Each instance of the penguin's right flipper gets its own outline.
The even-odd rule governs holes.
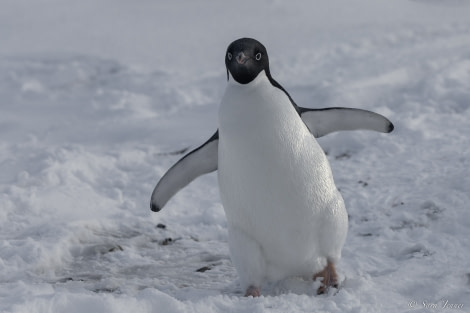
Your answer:
[[[188,153],[169,169],[160,180],[157,184],[151,196],[150,207],[152,211],[157,212],[161,210],[171,197],[175,195],[180,190],[186,186],[196,178],[204,174],[217,170],[218,166],[218,146],[219,134],[218,136],[218,129],[213,136],[202,145]]]

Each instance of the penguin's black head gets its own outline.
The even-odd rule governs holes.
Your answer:
[[[227,78],[229,78],[229,72],[236,81],[241,84],[245,84],[249,83],[256,78],[263,69],[269,77],[269,61],[266,49],[261,43],[254,39],[248,38],[242,38],[233,42],[228,46],[225,58],[225,62],[227,70]]]

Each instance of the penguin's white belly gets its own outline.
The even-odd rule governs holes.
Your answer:
[[[343,200],[334,183],[330,167],[323,151],[300,118],[284,92],[272,86],[263,71],[254,81],[247,85],[229,84],[219,109],[219,141],[218,174],[221,197],[227,218],[229,230],[229,243],[233,262],[239,273],[242,284],[258,283],[266,279],[275,280],[294,275],[312,274],[323,269],[327,260],[338,261],[347,231],[347,215]]]

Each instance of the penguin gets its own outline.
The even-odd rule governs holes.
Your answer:
[[[305,108],[297,105],[289,94],[271,75],[267,51],[263,44],[253,38],[241,38],[231,43],[227,48],[225,59],[228,83],[219,108],[219,126],[215,133],[202,145],[186,154],[163,175],[152,193],[150,207],[153,212],[159,212],[173,195],[203,173],[217,171],[220,196],[227,220],[229,248],[232,262],[238,273],[240,284],[246,296],[260,297],[263,284],[297,276],[308,276],[322,281],[317,293],[323,293],[331,287],[338,287],[338,278],[336,269],[347,234],[348,226],[348,215],[341,195],[335,184],[330,166],[325,154],[316,139],[335,131],[364,129],[387,133],[394,129],[393,124],[385,117],[376,113],[360,109],[337,107],[318,109]]]

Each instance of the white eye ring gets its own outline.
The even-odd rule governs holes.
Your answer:
[[[258,62],[261,58],[262,56],[262,54],[261,53],[257,53],[255,57]]]
[[[232,55],[229,51],[227,54],[228,61],[229,59],[229,62],[232,58]]]

